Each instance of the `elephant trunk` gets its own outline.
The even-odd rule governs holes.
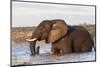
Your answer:
[[[30,42],[30,47],[31,55],[34,56],[36,55],[36,53],[35,49],[36,41],[32,41],[34,42]]]
[[[33,39],[25,39],[30,43],[30,47],[31,55],[34,56],[36,55],[36,51],[35,48],[37,39],[35,38]]]

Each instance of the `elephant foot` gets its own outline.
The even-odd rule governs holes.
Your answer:
[[[56,55],[52,52],[50,52],[49,57],[52,61],[55,61],[57,56],[58,55]]]
[[[53,56],[61,56],[62,54],[61,53],[51,52],[50,55]]]
[[[53,48],[55,49],[52,49],[52,53],[50,54],[56,55],[60,55],[61,54],[61,50],[57,48]]]
[[[36,54],[35,53],[31,53],[31,56],[35,56]]]
[[[35,56],[35,52],[31,49],[30,48],[31,52],[30,56],[31,54],[31,56]]]

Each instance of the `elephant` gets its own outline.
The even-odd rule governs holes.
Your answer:
[[[50,43],[52,44],[51,46],[51,50],[52,54],[56,55],[59,54],[66,54],[75,52],[76,53],[87,52],[92,51],[92,48],[94,44],[94,42],[90,34],[84,27],[80,26],[75,26],[67,25],[65,21],[62,19],[53,19],[51,20],[43,20],[37,27],[33,33],[30,39],[26,39],[30,44],[31,55],[35,56],[36,55],[35,46],[36,45],[36,41],[45,40],[46,43]]]

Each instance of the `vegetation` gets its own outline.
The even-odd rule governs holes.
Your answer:
[[[92,38],[94,38],[95,40],[96,34],[96,25],[94,24],[95,25],[91,24],[81,24],[83,25],[79,25],[85,27],[89,32],[91,34]]]
[[[34,31],[36,27],[12,27],[12,32],[25,32]]]

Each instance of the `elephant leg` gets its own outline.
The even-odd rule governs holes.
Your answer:
[[[94,44],[92,40],[91,42],[89,38],[86,39],[88,40],[85,40],[81,47],[81,52],[85,52],[92,51],[92,47]]]
[[[59,53],[60,55],[60,49],[56,48],[55,49],[54,54],[58,55]]]
[[[72,52],[72,44],[69,42],[65,43],[62,44],[64,45],[60,44],[61,45],[63,46],[59,47],[60,49],[61,47],[61,54],[73,53]]]
[[[62,52],[60,53],[65,54],[73,52],[72,51],[72,50],[68,48],[69,49],[62,49]]]
[[[61,44],[59,45],[62,45],[61,52],[62,50],[62,54],[72,53],[72,43],[70,41],[66,41],[66,43],[63,43],[63,45]]]
[[[61,50],[55,47],[51,47],[53,48],[51,50],[53,55],[57,55],[61,53],[60,52]]]
[[[55,48],[52,50],[53,54],[57,55],[62,54],[72,53],[71,52],[73,51],[69,48],[67,49],[63,49]],[[67,47],[66,46],[66,48],[67,48]]]

